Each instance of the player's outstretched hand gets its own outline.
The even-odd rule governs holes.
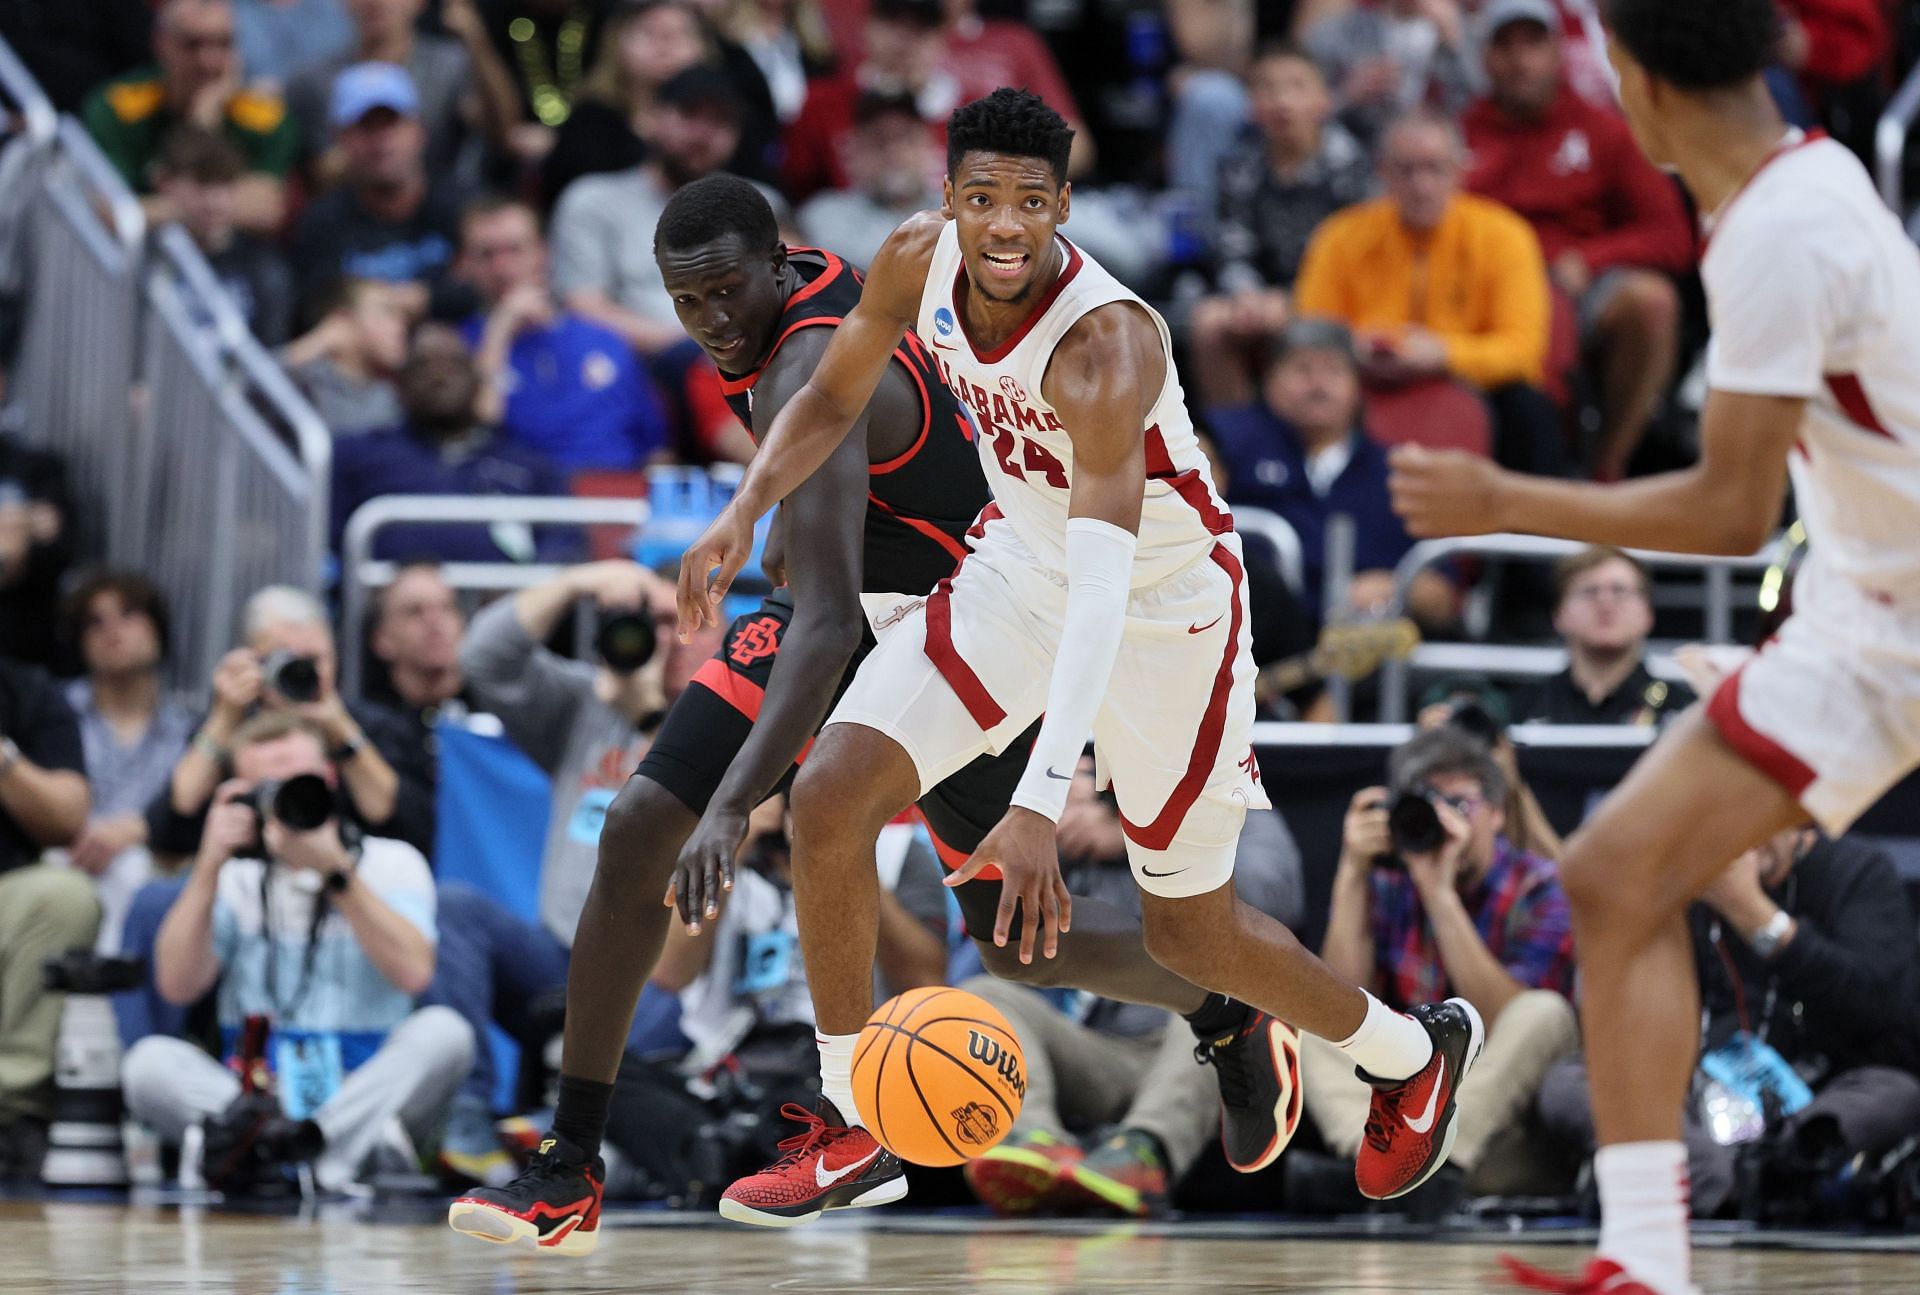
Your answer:
[[[714,805],[703,816],[697,828],[680,853],[664,902],[670,907],[677,907],[680,918],[692,934],[699,934],[703,922],[717,918],[722,894],[733,887],[735,860],[749,829],[749,817]]]
[[[1070,930],[1072,899],[1060,874],[1054,824],[1044,816],[1023,808],[1012,806],[962,867],[945,878],[945,885],[954,888],[977,877],[990,864],[998,867],[1004,880],[993,935],[995,946],[1007,946],[1016,905],[1022,914],[1019,956],[1022,964],[1031,964],[1038,930],[1044,957],[1057,956],[1059,934]]]
[[[1497,514],[1501,469],[1483,457],[1459,451],[1430,449],[1404,444],[1391,451],[1389,486],[1392,504],[1414,538],[1425,538],[1487,534],[1500,529]]]
[[[730,503],[683,556],[678,583],[678,634],[685,643],[706,624],[723,627],[722,603],[736,576],[751,555],[755,520]]]

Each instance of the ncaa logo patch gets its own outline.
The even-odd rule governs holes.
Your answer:
[[[936,310],[934,317],[935,330],[938,336],[943,337],[951,336],[955,327],[955,317],[949,309],[943,307]]]

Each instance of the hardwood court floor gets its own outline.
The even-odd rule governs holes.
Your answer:
[[[1497,1290],[1495,1255],[1503,1249],[1564,1269],[1586,1254],[1578,1247],[1398,1241],[1360,1236],[1338,1241],[1292,1239],[1265,1225],[1017,1229],[976,1220],[892,1215],[888,1222],[841,1220],[783,1233],[741,1227],[692,1225],[680,1215],[614,1219],[592,1258],[572,1260],[515,1255],[457,1236],[436,1222],[370,1223],[331,1214],[312,1220],[98,1204],[0,1202],[0,1291],[79,1295],[404,1295],[412,1293],[599,1295],[652,1292],[698,1295],[793,1293],[1057,1295],[1319,1293],[1330,1295],[1479,1295]],[[1920,1290],[1920,1253],[1887,1249],[1816,1252],[1708,1247],[1701,1251],[1698,1275],[1708,1295],[1911,1295]]]

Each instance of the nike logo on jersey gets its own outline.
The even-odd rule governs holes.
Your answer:
[[[1404,1121],[1409,1129],[1416,1134],[1424,1135],[1430,1132],[1433,1127],[1437,1113],[1441,1091],[1446,1081],[1446,1062],[1443,1054],[1438,1059],[1438,1066],[1425,1111],[1418,1117],[1406,1117]]]
[[[1050,765],[1046,770],[1046,776],[1051,779],[1070,781],[1070,775],[1063,775],[1056,772]]]
[[[1196,635],[1204,632],[1216,625],[1223,619],[1223,615],[1204,625],[1200,625],[1190,626],[1187,631],[1191,635]]]
[[[859,1160],[829,1173],[824,1154],[816,1164],[815,1176],[817,1185],[823,1189],[829,1188],[870,1164],[881,1152],[877,1146],[873,1151]]]

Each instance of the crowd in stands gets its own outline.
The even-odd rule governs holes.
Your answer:
[[[1224,497],[1277,518],[1299,541],[1300,570],[1250,538],[1255,658],[1264,666],[1303,654],[1325,627],[1393,611],[1431,637],[1461,637],[1487,573],[1461,562],[1424,570],[1398,602],[1394,575],[1413,543],[1388,503],[1387,448],[1407,440],[1469,449],[1530,472],[1614,480],[1691,454],[1687,386],[1705,335],[1688,196],[1645,161],[1613,106],[1596,0],[620,0],[107,0],[0,13],[0,31],[161,224],[180,227],[333,435],[329,536],[336,553],[355,510],[386,495],[541,496],[644,490],[648,468],[745,462],[754,446],[677,317],[653,254],[653,229],[673,192],[719,170],[747,176],[771,199],[789,239],[865,263],[906,215],[939,204],[947,113],[1002,83],[1035,87],[1076,126],[1072,236],[1167,314]],[[63,462],[0,431],[0,1179],[34,1177],[45,1148],[61,1001],[41,980],[46,958],[76,948],[139,960],[139,984],[117,995],[127,1109],[230,1193],[270,1190],[299,1162],[330,1192],[430,1163],[448,1183],[504,1181],[522,1150],[504,1116],[541,1116],[573,943],[609,805],[717,637],[673,638],[672,572],[605,554],[575,528],[423,521],[383,529],[373,555],[395,565],[359,641],[347,641],[322,597],[284,585],[251,592],[232,647],[204,680],[171,670],[168,596],[139,571],[83,566]],[[1595,548],[1562,563],[1554,586],[1504,585],[1546,609],[1567,667],[1529,688],[1444,679],[1375,785],[1355,791],[1337,842],[1299,843],[1279,811],[1249,817],[1235,878],[1248,902],[1323,939],[1327,961],[1402,1010],[1461,994],[1491,1023],[1486,1054],[1462,1096],[1453,1165],[1418,1200],[1435,1217],[1474,1197],[1571,1194],[1590,1139],[1559,835],[1523,776],[1508,722],[1657,726],[1696,695],[1649,658],[1655,587],[1631,555]],[[1790,834],[1739,861],[1694,912],[1708,1019],[1690,1137],[1696,1210],[1754,1215],[1920,1133],[1920,938],[1895,866],[1868,842]],[[877,994],[958,983],[998,1005],[1026,1044],[1027,1105],[1005,1144],[967,1169],[967,1187],[999,1212],[1158,1213],[1217,1162],[1215,1080],[1167,1012],[985,978],[923,830],[902,822],[885,836]],[[765,1159],[780,1102],[806,1099],[814,1053],[780,799],[761,807],[720,919],[673,935],[639,1005],[610,1128],[615,1194],[676,1199]],[[1893,31],[1880,0],[1785,0],[1775,93],[1793,118],[1857,143],[1893,67]],[[1368,1093],[1333,1050],[1302,1044],[1305,1130],[1260,1204],[1355,1209],[1350,1179],[1312,1171],[1358,1146]],[[1084,768],[1058,835],[1072,893],[1136,905],[1116,808]],[[560,573],[482,605],[444,565],[554,563]],[[476,767],[498,774],[508,750],[536,798],[470,823]],[[1428,799],[1443,833],[1417,848],[1391,834],[1388,802]],[[1329,715],[1312,680],[1266,700],[1273,718]],[[275,1073],[277,1099],[243,1088],[233,1056]],[[1350,578],[1327,540],[1339,517],[1355,523]],[[472,853],[535,881],[512,894]],[[340,688],[346,658],[368,665],[360,696]],[[273,1023],[264,1058],[246,1054],[255,1018]],[[536,828],[483,838],[528,805]],[[594,632],[618,622],[644,652]]]

